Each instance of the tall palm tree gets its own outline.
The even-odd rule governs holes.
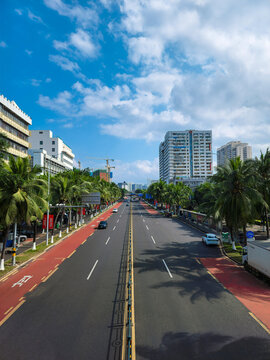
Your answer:
[[[264,211],[264,219],[266,223],[267,238],[269,238],[269,230],[268,211],[270,200],[270,152],[268,147],[264,155],[261,151],[261,153],[259,158],[255,158],[254,163],[255,167],[255,171],[258,177],[257,187],[258,189],[261,193],[265,202],[265,206],[263,207]]]
[[[4,230],[4,240],[1,255],[1,269],[4,269],[4,253],[9,230],[11,225],[16,222],[23,221],[29,224],[33,215],[41,220],[47,207],[46,197],[47,183],[42,179],[37,177],[40,172],[40,167],[34,166],[36,167],[31,168],[29,158],[18,158],[16,159],[11,155],[8,163],[3,164],[0,173],[0,223]]]
[[[252,211],[255,204],[262,204],[267,206],[260,193],[255,187],[255,175],[251,163],[247,162],[242,162],[239,157],[227,162],[225,166],[217,168],[217,174],[213,176],[217,185],[216,190],[218,195],[215,206],[215,212],[217,217],[224,218],[230,231],[234,250],[235,248],[235,237],[237,236],[239,227],[241,226],[245,227],[248,221],[252,216]]]

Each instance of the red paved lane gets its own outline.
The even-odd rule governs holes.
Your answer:
[[[200,258],[201,262],[235,297],[245,306],[264,324],[270,329],[270,287],[263,282],[256,278],[251,274],[245,271],[242,267],[238,266],[225,258]]]
[[[159,212],[152,208],[148,205],[141,201],[140,203],[148,212],[148,213],[152,214],[156,215],[154,214],[159,214]]]
[[[112,208],[101,214],[91,222],[48,250],[33,261],[14,274],[3,280],[0,280],[0,326],[14,311],[19,306],[24,302],[24,295],[35,288],[40,283],[45,281],[57,270],[59,265],[68,257],[91,235],[92,235],[100,220],[106,220],[111,216],[113,208],[118,208],[122,203],[118,203]]]

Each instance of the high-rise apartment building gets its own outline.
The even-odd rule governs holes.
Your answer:
[[[252,158],[252,147],[246,143],[242,143],[241,141],[231,141],[217,149],[217,165],[220,166],[224,166],[227,160],[234,159],[239,156],[241,160],[244,161]]]
[[[46,151],[46,154],[60,161],[64,165],[67,170],[73,170],[73,161],[75,156],[72,152],[71,148],[66,145],[59,137],[53,137],[52,131],[48,130],[32,130],[30,135],[29,141],[33,150],[35,149],[44,150]]]
[[[7,140],[9,146],[6,153],[16,156],[14,157],[27,157],[28,153],[27,153],[30,146],[29,141],[29,131],[28,127],[32,124],[31,118],[22,111],[14,101],[10,101],[2,95],[0,95],[0,132],[6,136]],[[6,154],[6,158],[8,157]]]
[[[159,145],[159,163],[160,179],[167,182],[167,183],[175,181],[176,178],[181,180],[193,178],[204,179],[212,175],[212,131],[210,130],[203,131],[197,130],[187,130],[185,131],[169,131],[166,133],[164,141]]]

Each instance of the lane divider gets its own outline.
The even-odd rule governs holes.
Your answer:
[[[110,237],[109,237],[106,242],[105,244],[107,245],[110,239]]]
[[[126,288],[126,296],[124,316],[124,324],[123,333],[122,340],[123,338],[122,347],[122,353],[121,360],[136,360],[135,343],[135,321],[134,298],[134,277],[133,254],[133,224],[132,205],[131,203],[130,212],[129,237],[128,240],[128,256],[127,265]]]
[[[87,279],[88,280],[89,280],[98,262],[98,260],[96,260],[96,261],[88,276]]]
[[[170,277],[173,278],[173,277],[164,259],[162,259],[162,260],[167,271]]]
[[[155,240],[154,239],[152,235],[151,238],[154,244],[156,244]]]

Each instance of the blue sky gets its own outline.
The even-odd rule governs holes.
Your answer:
[[[228,141],[235,140],[245,141],[252,144],[254,156],[269,146],[270,124],[269,120],[270,58],[269,1],[263,0],[255,6],[253,0],[226,1],[214,0],[106,0],[84,1],[52,0],[1,0],[2,11],[0,43],[1,65],[0,93],[17,103],[33,120],[32,129],[50,129],[70,146],[83,167],[103,167],[105,163],[90,161],[87,156],[115,158],[114,180],[141,183],[158,177],[158,146],[167,130],[204,129],[213,129],[213,150]]]

